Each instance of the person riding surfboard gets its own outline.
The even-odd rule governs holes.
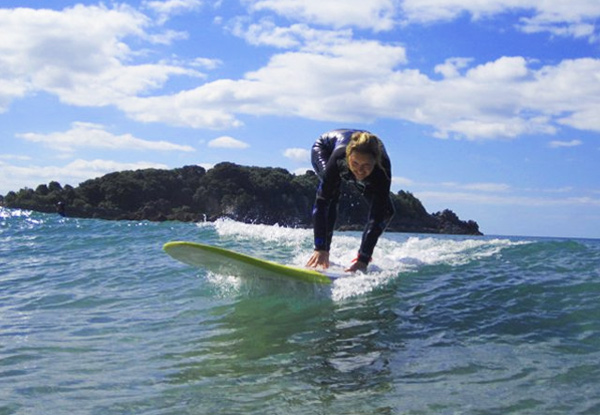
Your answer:
[[[306,264],[308,268],[325,269],[330,267],[329,254],[336,219],[342,179],[354,183],[365,198],[369,207],[368,219],[362,238],[357,257],[346,270],[347,272],[366,271],[368,264],[371,260],[374,249],[380,236],[388,226],[395,212],[390,196],[391,176],[391,162],[383,144],[377,136],[365,130],[337,129],[321,135],[312,147],[311,155],[313,167],[320,179],[313,209],[314,241],[314,251]]]

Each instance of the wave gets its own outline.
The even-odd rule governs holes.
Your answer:
[[[335,280],[329,294],[333,300],[338,301],[368,293],[384,287],[408,274],[414,273],[430,267],[455,267],[483,259],[493,257],[507,248],[530,244],[528,241],[514,241],[502,238],[431,236],[386,233],[380,238],[368,273],[355,273]],[[312,251],[313,232],[309,229],[290,228],[274,225],[246,224],[227,219],[223,219],[212,223],[201,223],[197,226],[204,230],[211,229],[218,237],[216,244],[262,258],[300,267],[304,266]],[[333,273],[344,274],[343,269],[354,259],[361,240],[361,232],[336,232],[330,254]],[[230,276],[212,276],[212,282],[226,286],[226,291],[240,290],[243,285],[239,280]]]

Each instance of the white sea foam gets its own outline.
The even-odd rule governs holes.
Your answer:
[[[365,294],[388,284],[394,280],[428,266],[444,265],[457,266],[496,255],[504,248],[527,242],[517,242],[506,239],[490,239],[478,237],[418,236],[394,233],[386,233],[380,238],[367,273],[345,274],[344,270],[356,256],[362,234],[358,232],[337,232],[334,236],[330,254],[332,266],[330,270],[333,274],[344,276],[335,280],[331,288],[331,298],[336,301]],[[223,218],[213,223],[201,223],[200,227],[212,227],[221,238],[241,242],[252,241],[266,251],[272,252],[284,248],[290,254],[289,260],[280,262],[302,268],[312,253],[312,243],[313,233],[311,229],[301,229],[289,228],[276,225],[246,224]],[[232,288],[240,283],[227,279],[212,278],[213,282],[219,282]]]
[[[369,272],[365,274],[358,273],[348,278],[337,279],[334,283],[331,297],[335,300],[341,300],[370,292],[389,283],[394,280],[410,274],[428,266],[442,265],[457,266],[498,254],[502,249],[517,244],[509,240],[476,238],[470,239],[451,239],[445,238],[409,236],[400,234],[386,234],[380,239],[373,257],[373,262],[369,267]],[[349,258],[353,257],[352,252],[360,242],[360,236],[355,237],[344,237],[336,239],[336,246],[332,251],[334,261],[339,258],[343,263],[347,263]]]
[[[29,218],[33,212],[29,210],[15,209],[8,209],[1,207],[0,208],[0,218],[4,218],[2,219],[8,218],[17,217],[15,218],[24,217]]]
[[[305,241],[306,238],[312,235],[312,230],[285,227],[277,225],[249,224],[238,222],[228,219],[220,219],[213,223],[215,230],[221,237],[229,237],[241,240],[257,240],[266,243],[272,242],[277,244],[296,245]]]

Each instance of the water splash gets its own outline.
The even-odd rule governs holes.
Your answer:
[[[502,238],[491,239],[476,237],[452,237],[446,236],[426,237],[395,233],[384,233],[377,246],[367,273],[345,274],[344,270],[356,256],[361,239],[360,232],[339,232],[334,235],[330,256],[332,273],[344,276],[335,280],[327,293],[335,302],[366,294],[387,285],[394,280],[418,271],[425,267],[442,265],[459,266],[496,255],[504,249],[516,245],[525,244],[529,242],[517,242]],[[234,249],[242,249],[255,256],[302,268],[312,253],[312,229],[287,228],[277,225],[247,224],[227,219],[223,219],[212,223],[201,223],[197,225],[203,229],[212,228],[220,239],[220,243]],[[256,289],[256,285],[248,285],[233,277],[211,275],[208,280],[212,283],[220,285],[224,292],[245,292]]]
[[[404,277],[428,267],[433,266],[445,265],[455,267],[496,255],[506,248],[518,244],[506,239],[451,239],[443,237],[429,237],[409,236],[401,234],[386,234],[379,242],[371,264],[367,274],[358,273],[352,277],[336,280],[332,292],[332,299],[339,300],[365,294],[385,286],[396,279]],[[347,261],[348,255],[343,253],[360,243],[360,237],[342,237],[341,246],[336,247],[334,255],[340,256]]]
[[[0,208],[0,218],[3,219],[11,218],[16,217],[23,217],[27,218],[30,217],[33,212],[32,211],[17,209],[8,209],[1,207]]]
[[[202,223],[198,226],[212,226],[219,236],[223,238],[229,238],[238,242],[251,241],[259,242],[263,244],[275,243],[278,244],[284,244],[288,246],[298,246],[310,242],[308,238],[312,238],[312,230],[306,229],[284,227],[279,225],[249,224],[239,222],[229,219],[221,219],[211,223]]]

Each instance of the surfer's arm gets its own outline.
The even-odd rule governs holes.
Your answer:
[[[369,205],[369,217],[368,222],[363,233],[361,243],[358,254],[357,261],[367,265],[370,262],[373,252],[379,238],[389,224],[395,212],[395,210],[389,194],[390,185],[389,180],[384,180],[379,188],[367,196],[367,200]]]
[[[337,216],[337,207],[340,194],[341,179],[339,175],[338,165],[334,159],[329,159],[326,169],[323,173],[316,195],[313,211],[314,241],[316,251],[329,251]]]

